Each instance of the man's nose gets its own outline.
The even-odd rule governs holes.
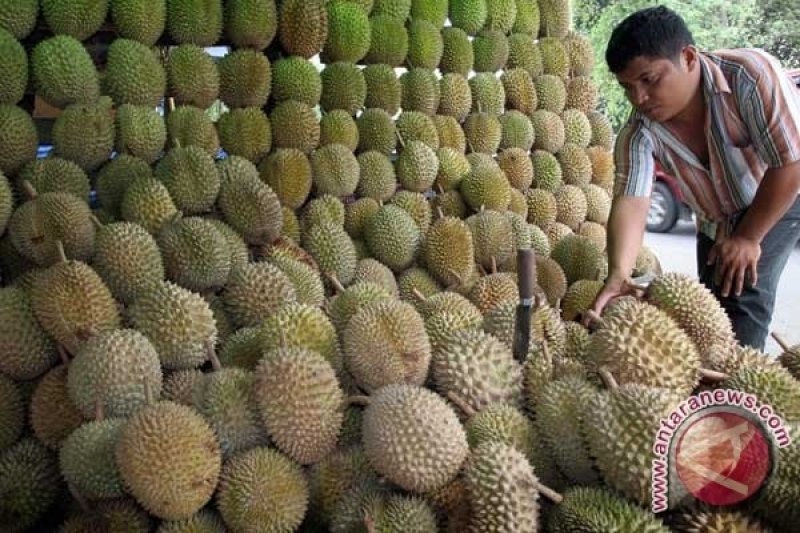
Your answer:
[[[642,88],[638,87],[631,88],[631,93],[632,101],[635,106],[640,107],[645,104],[648,100],[648,96],[646,91]]]

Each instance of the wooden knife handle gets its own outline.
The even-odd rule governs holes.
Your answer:
[[[537,282],[535,252],[533,249],[519,249],[517,255],[517,263],[518,281],[519,295],[521,300],[529,300],[533,298],[535,289]]]

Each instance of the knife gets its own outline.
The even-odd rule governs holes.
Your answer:
[[[536,284],[536,266],[535,253],[533,249],[519,249],[517,255],[517,263],[519,298],[519,303],[516,309],[513,343],[513,356],[519,362],[524,363],[528,355],[530,340],[531,319],[535,302],[534,295]]]

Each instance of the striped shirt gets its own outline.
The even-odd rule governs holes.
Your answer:
[[[615,146],[616,175],[614,192],[616,196],[650,196],[654,179],[654,158],[659,161],[666,172],[676,177],[687,203],[697,215],[699,230],[713,238],[718,225],[726,222],[749,206],[754,199],[758,185],[768,168],[781,167],[800,159],[800,97],[797,89],[774,57],[759,49],[732,49],[700,54],[702,73],[702,88],[706,106],[707,139],[709,160],[706,165],[665,127],[635,111],[618,135]]]

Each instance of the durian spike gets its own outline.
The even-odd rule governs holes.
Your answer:
[[[406,147],[405,142],[402,135],[400,131],[398,131],[400,130],[396,131],[396,135],[400,144],[403,149]]]
[[[490,261],[491,271],[492,275],[497,273],[497,263],[496,256],[492,255]]]
[[[78,504],[81,509],[84,513],[89,513],[91,510],[85,497],[76,489],[72,483],[67,483],[69,492]]]
[[[345,289],[341,283],[335,273],[330,272],[325,274],[325,275],[333,286],[337,293],[342,293]]]
[[[455,405],[469,418],[470,418],[476,414],[476,411],[458,394],[454,391],[448,391],[446,395],[447,399],[451,401]]]
[[[793,353],[797,354],[799,352],[794,349],[782,335],[776,332],[771,333],[772,338],[776,341],[783,351],[787,353]]]
[[[535,484],[535,488],[536,488],[538,492],[556,504],[560,504],[564,499],[562,495],[554,490],[541,483],[537,481]]]
[[[55,244],[60,263],[65,263],[69,260],[68,259],[66,255],[63,243],[61,240],[57,240]]]
[[[421,293],[418,288],[417,289],[416,287],[412,289],[412,293],[415,298],[416,298],[421,302],[425,302],[427,299],[424,294]]]
[[[62,362],[65,366],[68,366],[70,362],[70,359],[68,354],[65,348],[62,344],[58,343],[57,346],[57,350],[59,355]]]
[[[603,367],[599,369],[598,373],[608,389],[612,391],[615,391],[619,389],[619,385],[611,372],[607,368]]]
[[[347,398],[346,404],[351,405],[369,406],[371,402],[370,396],[360,395],[355,395]]]
[[[729,375],[722,372],[715,371],[710,369],[700,368],[698,371],[701,378],[709,381],[713,381],[718,382],[727,380],[729,377]]]
[[[371,516],[367,513],[366,513],[364,517],[364,525],[367,531],[367,533],[376,533],[376,530],[374,521]]]
[[[24,180],[22,183],[23,192],[28,196],[30,200],[36,199],[38,193],[31,183],[27,180]]]
[[[208,358],[211,363],[213,371],[217,371],[221,370],[222,366],[216,353],[214,342],[209,340],[210,341],[206,341],[205,345]]]
[[[99,396],[95,398],[95,420],[99,422],[103,421],[105,417],[104,416],[104,409],[103,400]]]

